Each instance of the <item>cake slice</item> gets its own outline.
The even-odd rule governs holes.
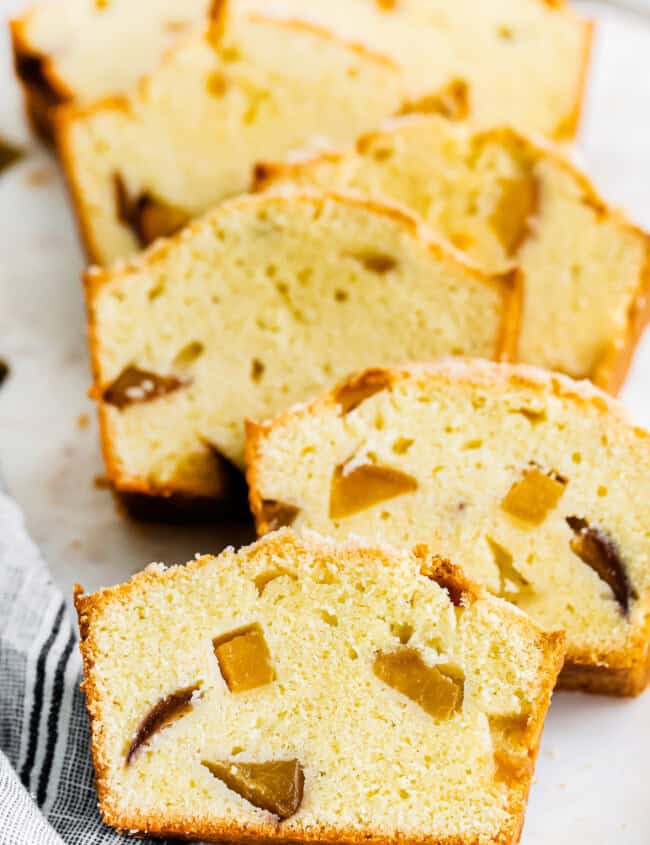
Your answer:
[[[565,0],[503,0],[484,2],[471,0],[326,0],[238,0],[237,8],[264,10],[307,18],[349,37],[353,37],[390,56],[404,68],[410,92],[416,100],[457,78],[466,86],[471,117],[481,127],[490,127],[504,123],[560,140],[572,139],[578,127],[583,90],[588,70],[592,24],[578,16]]]
[[[34,129],[46,140],[52,139],[54,112],[59,105],[69,102],[84,104],[105,96],[127,90],[143,75],[155,67],[165,51],[182,33],[206,23],[212,0],[138,0],[137,5],[131,0],[49,0],[30,6],[22,16],[11,21],[15,69],[24,91],[27,112]]]
[[[541,0],[505,0],[482,4],[478,14],[474,0],[451,4],[444,0],[310,0],[233,0],[233,8],[308,19],[387,54],[404,67],[412,97],[424,95],[460,76],[470,96],[473,116],[484,125],[511,121],[530,131],[537,131],[561,139],[572,137],[577,127],[591,40],[591,24],[579,18],[566,3]],[[132,0],[52,0],[35,5],[12,23],[15,68],[25,90],[27,111],[40,134],[50,137],[54,112],[61,103],[87,104],[101,97],[128,90],[140,76],[150,72],[177,35],[204,23],[209,13],[217,17],[225,6],[223,0],[138,0],[137,9]],[[121,61],[113,60],[118,49]]]
[[[154,563],[129,583],[86,596],[76,587],[84,675],[100,806],[105,822],[127,832],[215,841],[257,842],[418,843],[433,845],[513,845],[518,841],[545,714],[563,655],[563,635],[543,633],[523,612],[469,584],[450,562],[432,556],[424,545],[409,551],[352,542],[340,545],[311,534],[301,538],[285,529],[237,552],[231,549],[169,569]]]
[[[485,125],[508,122],[561,139],[572,137],[577,127],[591,41],[591,24],[578,17],[566,3],[540,0],[510,0],[482,5],[478,15],[472,0],[451,5],[445,0],[379,0],[310,0],[234,0],[234,8],[306,18],[393,57],[404,68],[411,96],[422,96],[460,76],[467,88],[476,120]],[[128,89],[142,75],[150,72],[177,34],[202,24],[208,15],[219,16],[225,3],[202,0],[139,0],[137,15],[128,0],[97,2],[89,0],[56,0],[37,4],[12,22],[15,67],[25,90],[28,111],[40,133],[50,135],[55,107],[64,102],[83,104]],[[114,62],[115,49],[120,51],[120,62]]]
[[[589,378],[604,389],[615,393],[623,381],[637,342],[650,317],[650,238],[603,202],[585,176],[558,154],[507,128],[476,133],[463,123],[454,123],[439,116],[420,114],[405,118],[359,138],[354,146],[340,152],[329,152],[298,164],[258,164],[256,188],[261,189],[281,183],[354,191],[400,203],[425,220],[427,224],[491,273],[517,268],[524,287],[522,322],[517,357],[523,362],[565,372],[575,378]]]
[[[162,241],[129,262],[121,262],[110,270],[93,269],[86,275],[91,353],[108,477],[120,493],[190,500],[191,506],[211,506],[232,496],[232,465],[244,468],[244,418],[266,419],[295,401],[302,401],[355,368],[453,353],[507,358],[515,342],[519,300],[516,278],[484,275],[418,229],[418,223],[395,208],[345,196],[298,193],[252,195],[228,201],[189,226],[173,239]]]
[[[88,252],[93,261],[102,264],[134,252],[158,237],[171,234],[187,221],[227,197],[248,190],[255,161],[265,155],[284,157],[291,149],[328,137],[333,142],[348,141],[400,107],[404,94],[402,73],[391,61],[304,23],[231,13],[206,30],[190,36],[168,53],[161,66],[129,94],[84,108],[69,107],[59,113],[56,135]]]
[[[616,695],[636,695],[647,685],[650,671],[650,540],[647,507],[650,490],[650,435],[627,422],[619,405],[593,386],[522,366],[456,360],[398,368],[370,370],[353,377],[306,406],[290,410],[272,422],[248,425],[247,468],[251,503],[260,534],[289,522],[341,538],[351,534],[388,540],[406,546],[425,539],[443,555],[451,553],[469,577],[522,608],[542,627],[566,630],[568,658],[561,679],[563,686]]]

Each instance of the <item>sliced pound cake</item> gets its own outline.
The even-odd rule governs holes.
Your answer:
[[[295,401],[302,401],[355,368],[455,353],[507,359],[514,342],[519,290],[509,277],[487,276],[462,261],[418,229],[416,221],[395,209],[349,197],[314,194],[258,194],[227,201],[171,239],[162,241],[128,263],[121,262],[110,270],[91,270],[87,275],[90,344],[108,476],[121,493],[202,498],[205,504],[229,497],[229,463],[244,467],[244,418],[267,419]]]
[[[449,562],[432,556],[424,545],[409,552],[351,542],[339,545],[310,534],[301,539],[286,529],[236,553],[231,549],[169,569],[156,563],[124,585],[85,596],[78,587],[76,597],[100,808],[107,823],[131,833],[253,843],[258,841],[451,845],[514,845],[518,840],[544,718],[563,655],[563,635],[543,633],[524,613],[470,585]]]
[[[468,93],[470,115],[475,122],[484,127],[507,123],[560,140],[574,137],[578,124],[583,90],[588,68],[592,25],[578,16],[565,0],[456,0],[293,0],[236,0],[237,7],[295,15],[313,20],[346,36],[355,38],[392,57],[403,67],[412,97],[420,97],[456,78],[462,80]]]
[[[500,0],[482,4],[478,15],[475,0],[452,3],[444,0],[271,0],[233,0],[232,8],[309,19],[393,57],[404,68],[411,96],[421,96],[459,76],[468,90],[473,118],[484,125],[506,122],[560,139],[572,137],[577,127],[591,40],[591,24],[579,18],[563,0]],[[36,5],[12,24],[15,66],[24,87],[29,114],[43,135],[50,135],[54,109],[62,102],[88,103],[98,98],[126,90],[142,75],[150,72],[173,38],[193,25],[201,26],[209,10],[214,17],[223,13],[224,0],[138,0],[137,9],[132,0],[53,0]]]
[[[327,153],[297,164],[258,164],[256,187],[260,189],[280,183],[321,186],[334,190],[351,189],[400,203],[424,219],[431,228],[471,256],[485,270],[492,273],[518,268],[524,288],[523,312],[517,358],[523,362],[565,372],[575,378],[588,378],[612,393],[620,387],[630,363],[634,347],[650,316],[650,238],[603,202],[584,175],[556,153],[507,128],[478,133],[436,115],[419,115],[395,121],[384,129],[360,137],[353,148],[339,153]]]
[[[130,94],[85,108],[69,107],[58,113],[57,138],[90,259],[103,265],[118,257],[133,253],[159,236],[169,235],[190,219],[228,196],[240,194],[250,186],[254,162],[266,154],[280,157],[320,136],[339,142],[350,140],[399,108],[404,92],[401,73],[390,60],[342,41],[324,31],[299,22],[268,19],[261,16],[230,15],[207,30],[190,36],[168,53],[162,65]]]
[[[449,552],[469,576],[526,611],[543,627],[566,630],[568,654],[562,682],[567,687],[620,695],[636,695],[647,685],[650,668],[650,525],[647,506],[650,493],[650,435],[627,423],[619,406],[594,387],[530,368],[468,361],[443,361],[437,364],[370,370],[348,380],[309,405],[291,411],[264,425],[249,424],[247,452],[251,504],[261,533],[289,522],[341,537],[351,533],[410,545],[421,540],[433,543],[443,556]]]
[[[127,90],[143,75],[155,66],[165,51],[179,35],[205,22],[212,4],[211,0],[138,0],[137,5],[131,0],[50,0],[30,7],[24,15],[11,21],[15,70],[23,87],[28,115],[36,131],[46,140],[51,140],[54,110],[65,102],[87,103],[107,95]]]

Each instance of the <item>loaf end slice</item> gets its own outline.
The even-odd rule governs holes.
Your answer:
[[[405,95],[402,73],[392,61],[361,46],[350,44],[326,31],[300,21],[233,13],[182,40],[167,53],[162,63],[129,92],[88,105],[62,109],[57,116],[57,139],[84,241],[91,261],[105,265],[117,258],[133,254],[159,237],[171,235],[189,221],[224,199],[247,191],[255,161],[265,154],[280,158],[306,146],[347,141],[399,109]]]
[[[169,569],[154,564],[124,585],[86,596],[78,587],[75,598],[79,619],[86,694],[101,811],[107,824],[135,833],[220,841],[378,843],[425,842],[432,845],[513,845],[518,839],[545,715],[563,654],[563,635],[542,633],[526,615],[467,581],[456,567],[421,546],[409,551],[358,542],[338,544],[311,534],[301,537],[285,529],[235,553],[232,549]]]
[[[53,113],[56,108],[71,99],[71,91],[64,81],[58,76],[51,57],[44,55],[30,43],[27,25],[28,21],[24,19],[15,19],[10,21],[10,30],[12,45],[14,71],[22,89],[26,114],[34,132],[47,143],[51,143],[53,139]]]
[[[283,524],[288,512],[295,528],[308,527],[339,538],[351,534],[403,544],[427,541],[443,555],[451,554],[472,579],[526,611],[541,626],[567,632],[567,661],[560,681],[565,686],[616,695],[636,695],[648,685],[650,662],[650,551],[645,504],[649,496],[650,436],[630,423],[617,403],[593,386],[522,366],[458,360],[368,371],[356,375],[308,405],[290,410],[269,423],[248,423],[247,470],[251,506],[261,533]]]
[[[225,3],[212,3],[208,0],[185,0],[181,5],[175,0],[143,0],[135,7],[131,0],[111,0],[105,3],[82,0],[57,0],[32,4],[24,14],[10,21],[15,72],[24,92],[26,111],[35,131],[47,142],[54,141],[55,110],[65,102],[81,105],[130,89],[143,74],[153,70],[166,50],[193,28],[205,25],[211,4],[216,15]],[[120,59],[114,61],[118,49]]]

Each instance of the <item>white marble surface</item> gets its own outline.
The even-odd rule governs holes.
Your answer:
[[[110,494],[93,483],[102,472],[94,411],[85,394],[89,386],[80,273],[84,263],[56,163],[30,139],[22,119],[19,94],[11,73],[7,40],[4,30],[0,43],[0,132],[30,146],[28,158],[0,178],[0,356],[9,360],[13,373],[0,392],[0,466],[8,487],[25,509],[29,529],[42,548],[57,581],[68,594],[75,580],[90,589],[122,580],[150,560],[182,561],[199,551],[213,551],[251,536],[249,526],[169,528],[131,524],[116,513]],[[523,841],[525,845],[650,845],[650,802],[646,791],[650,778],[650,692],[637,701],[625,702],[558,693],[548,719]],[[628,209],[633,218],[650,230],[650,26],[640,17],[611,5],[584,2],[579,5],[600,20],[587,107],[578,155],[605,195]],[[642,346],[622,398],[639,421],[650,428],[650,334]],[[25,4],[19,0],[0,0],[0,21]]]

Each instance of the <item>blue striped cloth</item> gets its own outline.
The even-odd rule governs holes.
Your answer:
[[[90,754],[88,723],[83,696],[80,690],[81,664],[75,631],[62,594],[53,582],[39,551],[26,533],[21,512],[11,499],[0,490],[0,845],[110,845],[128,840],[104,826],[98,812]]]

